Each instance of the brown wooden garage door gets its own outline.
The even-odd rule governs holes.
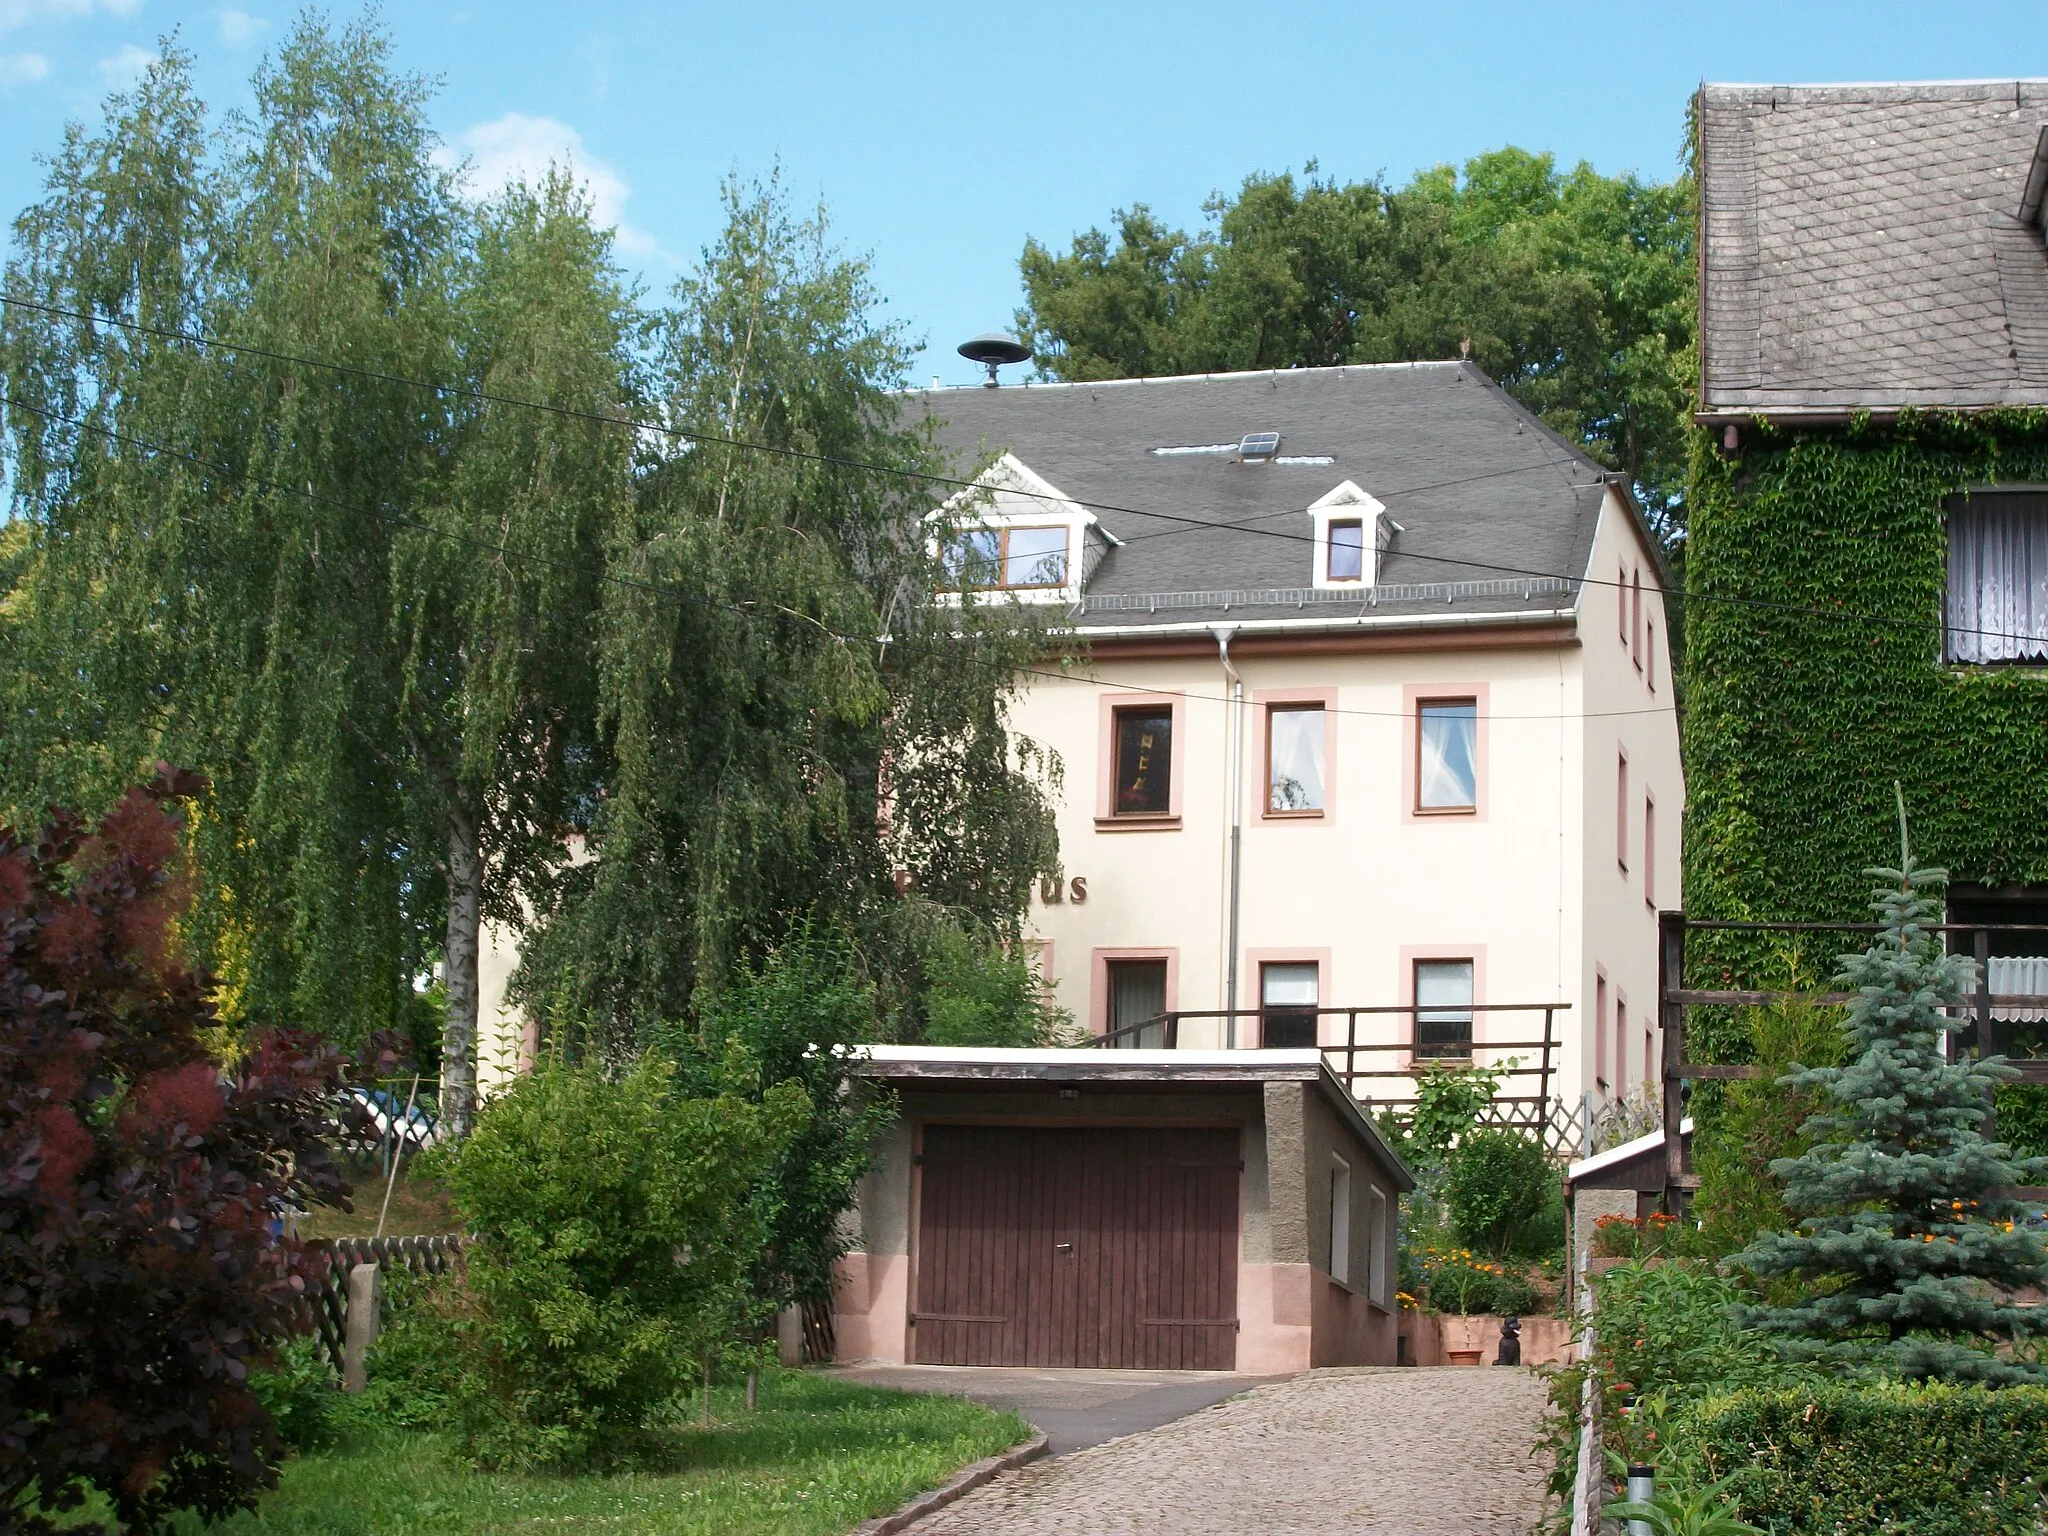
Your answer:
[[[1235,1365],[1239,1138],[1236,1130],[1050,1129],[928,1125],[923,1139],[914,1359],[926,1363],[1230,1370]]]

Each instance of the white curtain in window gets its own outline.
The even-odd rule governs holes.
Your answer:
[[[1948,654],[1951,660],[1967,663],[2048,660],[2048,495],[2037,493],[1980,493],[1952,502],[1949,515]]]
[[[1324,805],[1324,711],[1320,708],[1275,709],[1269,713],[1269,753],[1270,763],[1269,808],[1274,811],[1320,810]]]
[[[1994,957],[1987,960],[1987,978],[1989,989],[1995,996],[2048,996],[2048,957]],[[1992,1016],[2004,1020],[2030,1022],[2048,1020],[2048,1009],[2024,1005],[1994,1004]]]
[[[1420,768],[1419,805],[1423,808],[1456,808],[1476,805],[1476,707],[1470,703],[1426,703],[1420,706]]]
[[[1316,1007],[1318,1002],[1319,966],[1314,963],[1266,963],[1262,969],[1262,1002],[1269,1007]]]

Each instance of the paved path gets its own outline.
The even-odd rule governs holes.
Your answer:
[[[833,1376],[869,1385],[963,1397],[999,1410],[1013,1410],[1047,1434],[1050,1455],[1060,1456],[1113,1438],[1151,1430],[1276,1378],[1209,1372],[860,1365],[831,1369]]]
[[[1518,1369],[1338,1368],[1307,1372],[1154,1429],[1009,1472],[910,1529],[921,1536],[1368,1536],[1528,1536],[1543,1514],[1543,1470],[1531,1454],[1546,1393],[1540,1379]]]

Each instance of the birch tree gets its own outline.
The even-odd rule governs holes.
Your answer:
[[[485,916],[517,917],[519,889],[562,856],[565,833],[591,785],[592,632],[606,528],[622,504],[629,440],[601,419],[626,411],[630,307],[602,235],[561,176],[472,210],[434,159],[424,83],[392,72],[381,34],[304,21],[257,78],[253,116],[211,129],[175,48],[129,96],[112,98],[101,133],[73,132],[52,164],[45,198],[19,218],[7,289],[49,307],[8,309],[3,354],[15,505],[34,533],[7,687],[27,713],[7,752],[8,797],[20,804],[69,788],[88,804],[153,754],[206,764],[217,789],[197,832],[208,877],[194,936],[215,949],[246,1013],[301,1020],[344,1036],[393,1019],[436,954],[444,961],[443,1115],[466,1130],[474,1101],[478,927]],[[480,392],[537,400],[582,414],[557,415],[482,402]]]

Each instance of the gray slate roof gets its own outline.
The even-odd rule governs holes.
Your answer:
[[[1700,95],[1702,416],[1806,415],[1909,407],[1965,409],[2048,403],[2048,259],[2040,228],[2018,216],[2048,118],[2048,81],[1824,86],[1706,85]]]
[[[1570,609],[1584,577],[1605,482],[1602,467],[1549,430],[1469,363],[1443,362],[1293,370],[1085,384],[949,389],[907,396],[908,412],[934,415],[957,475],[971,475],[1004,450],[1091,511],[1123,546],[1110,548],[1090,575],[1075,623],[1080,629],[1274,619],[1349,621],[1359,616],[1512,614]],[[1402,529],[1382,558],[1372,594],[1313,592],[1310,504],[1348,479],[1381,501]],[[1281,457],[1330,457],[1332,463],[1244,465],[1222,455],[1155,456],[1152,448],[1234,443],[1256,431],[1279,431]]]

